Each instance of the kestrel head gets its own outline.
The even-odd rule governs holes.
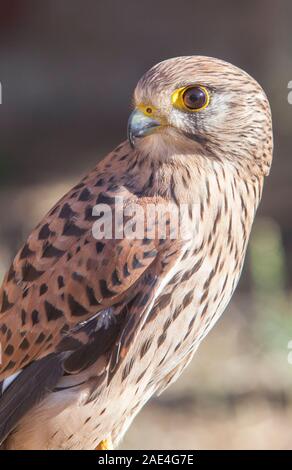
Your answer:
[[[140,79],[134,93],[134,101],[135,109],[129,119],[128,134],[131,144],[144,153],[154,154],[159,158],[166,158],[173,154],[187,155],[198,154],[217,159],[237,160],[240,164],[256,165],[263,174],[267,174],[271,163],[272,147],[272,133],[270,108],[266,95],[258,83],[245,72],[234,66],[218,59],[200,56],[189,56],[170,59],[162,62],[153,67]]]

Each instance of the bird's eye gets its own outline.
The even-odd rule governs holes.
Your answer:
[[[193,110],[197,110],[202,109],[206,105],[208,98],[206,91],[206,90],[201,87],[197,86],[195,87],[187,88],[184,92],[182,98],[185,105],[188,109]]]
[[[209,103],[210,99],[209,94],[206,88],[197,84],[196,86],[183,87],[175,91],[172,96],[172,101],[175,106],[181,109],[192,111],[199,111],[207,107]]]

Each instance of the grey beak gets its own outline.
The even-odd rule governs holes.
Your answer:
[[[128,121],[128,139],[132,147],[134,147],[136,137],[137,138],[141,138],[150,134],[154,132],[156,128],[158,128],[161,124],[157,121],[152,118],[145,115],[141,110],[135,109],[131,114]]]

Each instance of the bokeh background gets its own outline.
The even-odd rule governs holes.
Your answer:
[[[249,448],[278,449],[292,448],[292,329],[291,300],[292,278],[292,154],[292,105],[288,103],[288,83],[292,78],[292,39],[291,35],[292,5],[290,1],[256,0],[243,2],[182,0],[142,1],[53,0],[42,2],[35,0],[2,0],[0,4],[0,79],[2,86],[2,102],[0,110],[0,279],[19,245],[38,220],[55,201],[108,151],[124,139],[132,91],[141,74],[158,61],[174,56],[200,54],[215,56],[229,61],[246,70],[262,84],[270,100],[273,114],[275,142],[274,164],[266,185],[263,199],[254,228],[243,275],[237,292],[223,317],[201,347],[191,365],[178,382],[159,398],[155,398],[138,417],[125,439],[122,448],[159,449],[245,449]]]

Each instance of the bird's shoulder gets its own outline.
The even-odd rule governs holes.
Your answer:
[[[175,260],[180,247],[172,240],[161,241],[145,237],[133,239],[127,237],[103,239],[96,239],[93,230],[96,219],[93,208],[100,204],[105,204],[111,209],[114,219],[116,210],[116,197],[123,198],[122,207],[136,201],[143,210],[149,202],[149,197],[138,196],[124,184],[126,180],[124,152],[129,149],[123,145],[110,154],[92,171],[68,192],[49,212],[32,232],[16,256],[5,278],[0,291],[0,337],[3,354],[0,377],[7,376],[35,359],[55,351],[59,343],[73,327],[112,306],[126,303],[134,297],[136,286],[146,272],[152,267],[152,274],[163,277],[164,273]]]

